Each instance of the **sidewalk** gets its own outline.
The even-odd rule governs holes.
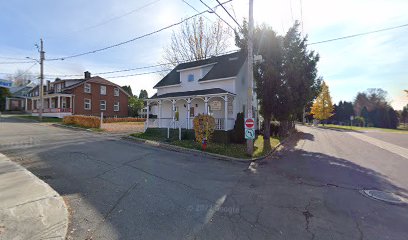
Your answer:
[[[68,225],[68,212],[64,201],[60,195],[47,184],[19,165],[11,161],[5,156],[0,153],[0,240],[13,239],[30,239],[34,240],[39,239],[65,239]]]

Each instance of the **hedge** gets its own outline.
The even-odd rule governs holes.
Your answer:
[[[63,123],[66,124],[73,125],[77,125],[82,127],[93,128],[100,128],[100,119],[99,117],[91,116],[73,115],[75,116],[65,116],[63,119]]]
[[[131,117],[127,117],[125,118],[104,118],[103,122],[105,123],[109,123],[126,122],[145,122],[146,119],[144,118],[137,118]]]

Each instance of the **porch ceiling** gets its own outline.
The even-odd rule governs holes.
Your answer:
[[[235,96],[235,94],[220,88],[214,88],[210,89],[198,90],[193,91],[175,92],[163,94],[159,96],[155,95],[148,100],[162,99],[166,98],[193,97],[201,96],[216,95],[231,95]]]

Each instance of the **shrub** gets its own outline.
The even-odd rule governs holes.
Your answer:
[[[99,117],[91,116],[73,115],[75,116],[65,116],[63,119],[63,123],[66,124],[77,125],[82,127],[93,128],[100,128],[100,119]]]
[[[237,118],[236,118],[234,127],[230,134],[231,141],[235,143],[244,143],[245,141],[244,121],[244,113],[241,112],[237,114]]]
[[[109,123],[126,122],[145,122],[145,118],[138,118],[128,117],[126,118],[104,118],[103,122],[105,123]]]
[[[215,120],[213,116],[203,114],[199,114],[199,115],[195,117],[193,121],[194,125],[194,129],[196,141],[200,143],[202,143],[202,142],[204,138],[209,142],[215,129]]]
[[[272,121],[270,124],[270,135],[273,136],[278,136],[278,135],[280,131],[280,122],[276,121]]]

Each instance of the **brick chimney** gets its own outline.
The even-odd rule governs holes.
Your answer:
[[[84,74],[84,78],[87,79],[91,78],[91,73],[89,71],[85,71]]]

